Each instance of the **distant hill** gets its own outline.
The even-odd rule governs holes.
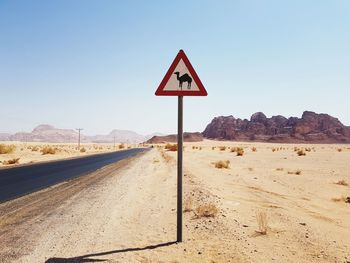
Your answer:
[[[30,132],[20,132],[13,134],[4,133],[0,133],[0,141],[15,141],[38,142],[65,143],[77,142],[78,138],[78,131],[71,129],[60,129],[50,125],[43,124],[36,127]],[[81,133],[81,142],[100,143],[113,143],[115,138],[115,142],[120,143],[140,143],[145,141],[154,136],[153,134],[144,136],[132,131],[124,130],[120,130],[114,129],[109,134],[105,135],[86,136]]]
[[[301,118],[295,117],[286,118],[286,117],[279,115],[268,118],[261,112],[254,113],[249,120],[236,118],[232,116],[223,116],[215,117],[207,126],[203,133],[203,137],[210,139],[227,140],[250,141],[275,142],[292,142],[337,143],[350,143],[350,128],[342,124],[338,119],[327,114],[320,114],[309,111],[305,111]]]
[[[140,143],[144,141],[145,141],[146,137],[135,132],[126,130],[116,130],[116,129],[111,131],[108,135],[102,135],[90,136],[89,139],[93,142],[103,142],[108,143],[114,142],[114,137],[116,142],[127,143]]]
[[[173,134],[172,135],[160,136],[154,136],[145,143],[153,144],[160,143],[165,143],[169,142],[173,143],[177,142],[177,135]],[[201,141],[203,140],[203,136],[200,132],[188,133],[190,132],[185,132],[184,135],[184,141],[187,142],[196,142]]]
[[[13,141],[17,141],[38,142],[65,142],[67,143],[76,142],[78,138],[78,132],[72,129],[62,129],[56,128],[50,125],[40,125],[34,128],[32,132],[19,132],[9,136],[8,140]],[[80,141],[85,142],[89,141],[87,137],[82,135]]]

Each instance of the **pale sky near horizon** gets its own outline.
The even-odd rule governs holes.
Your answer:
[[[30,131],[37,125],[45,123],[61,128],[84,128],[84,134],[107,134],[113,129],[127,129],[143,134],[156,132],[175,133],[177,125],[177,97],[157,97],[153,94],[180,48],[184,50],[209,93],[207,97],[185,97],[184,102],[184,130],[189,131],[202,131],[214,116],[229,115],[241,118],[249,118],[254,112],[263,111],[269,118],[273,115],[300,116],[305,109],[338,117],[346,125],[350,126],[350,0],[293,1],[208,1],[100,1],[78,0],[47,1],[1,0],[0,5],[0,132]]]

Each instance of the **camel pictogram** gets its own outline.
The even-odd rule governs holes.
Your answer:
[[[187,88],[190,89],[191,89],[191,85],[192,79],[187,73],[184,74],[180,77],[179,75],[181,74],[178,72],[174,72],[175,75],[177,75],[177,79],[179,82],[179,86],[182,90],[182,86],[183,82],[187,82]]]

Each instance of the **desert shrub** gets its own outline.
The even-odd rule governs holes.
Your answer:
[[[20,159],[20,158],[14,158],[12,159],[1,162],[5,165],[7,165],[18,164]]]
[[[288,171],[288,175],[289,174],[301,175],[302,171],[300,170],[296,170],[298,171]]]
[[[215,148],[213,145],[212,150],[215,150],[216,147]]]
[[[228,160],[224,161],[220,160],[220,161],[213,163],[215,164],[215,168],[221,169],[223,168],[228,169],[229,167],[230,161]]]
[[[300,150],[298,147],[294,147],[294,151],[296,152]]]
[[[230,152],[237,152],[238,148],[239,147],[235,147],[231,148]]]
[[[274,148],[272,148],[272,152],[275,152],[277,150]]]
[[[38,146],[35,146],[31,147],[31,150],[34,151],[34,152],[39,150],[39,147]]]
[[[56,149],[52,147],[47,146],[45,147],[41,150],[42,154],[42,155],[51,154],[56,154]]]
[[[216,204],[202,204],[204,205],[200,205],[196,208],[195,213],[197,218],[208,217],[214,217],[216,216],[218,212],[218,208],[214,205]]]
[[[81,154],[82,153],[86,152],[86,150],[83,146],[80,150]]]
[[[339,181],[334,184],[345,186],[348,186],[348,183],[344,180],[339,180]]]
[[[221,151],[225,151],[227,147],[225,146],[220,146],[219,149]]]
[[[268,224],[268,220],[266,212],[262,211],[257,211],[256,214],[256,218],[258,226],[258,230],[256,232],[262,235],[266,235],[267,234]]]
[[[166,143],[165,149],[169,151],[177,151],[177,144],[172,144],[168,143],[167,145]]]
[[[346,202],[347,200],[347,198],[343,196],[340,197],[332,198],[332,201],[335,202]]]
[[[276,171],[283,171],[285,169],[281,168],[276,168]]]
[[[300,149],[297,151],[297,155],[300,156],[305,156],[306,154],[303,149]]]
[[[311,148],[305,148],[306,153],[307,152],[311,152]]]
[[[337,149],[338,152],[342,152],[342,149],[340,148]]]
[[[253,147],[251,148],[252,152],[256,152],[257,150],[257,148],[255,147]]]
[[[0,144],[0,154],[9,154],[14,152],[16,148],[16,147],[17,146],[13,145]]]
[[[244,155],[244,151],[243,148],[239,147],[240,148],[237,148],[236,152],[236,156],[243,156]]]
[[[124,149],[125,147],[125,145],[123,143],[119,145],[118,148],[120,149]]]

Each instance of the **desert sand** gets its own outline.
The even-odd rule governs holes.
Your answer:
[[[166,151],[163,146],[156,145],[149,151],[131,159],[110,165],[91,174],[0,205],[0,262],[157,262],[346,262],[350,261],[350,204],[344,201],[350,194],[350,161],[350,145],[308,145],[204,141],[195,143],[185,143],[184,162],[184,243],[174,244],[176,237],[176,152]],[[230,161],[228,169],[215,169],[215,161]],[[265,215],[267,225],[259,228],[257,217]],[[236,152],[230,152],[233,147],[243,147],[244,156],[237,156]],[[294,147],[303,148],[306,155],[299,157]],[[199,208],[209,204],[210,209],[202,213]]]

